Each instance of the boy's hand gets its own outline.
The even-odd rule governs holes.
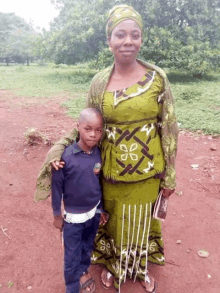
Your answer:
[[[102,214],[101,212],[101,215],[99,225],[105,225],[107,222],[109,218],[109,217],[108,213],[103,212]]]
[[[64,221],[62,216],[54,216],[54,218],[53,225],[58,229],[61,231],[62,231],[63,224],[63,220]]]
[[[57,171],[62,168],[64,167],[65,163],[66,162],[60,161],[53,161],[55,162],[51,162],[52,167]]]

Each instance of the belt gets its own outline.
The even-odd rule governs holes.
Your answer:
[[[70,223],[83,223],[94,217],[96,212],[97,206],[99,205],[100,201],[99,201],[97,205],[91,210],[85,213],[83,213],[75,214],[67,212],[64,209],[64,218],[65,222]]]

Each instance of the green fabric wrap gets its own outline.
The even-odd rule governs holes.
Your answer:
[[[91,259],[93,264],[104,264],[109,271],[114,275],[115,279],[114,286],[118,289],[120,283],[125,282],[125,277],[129,278],[145,280],[145,276],[147,273],[147,261],[164,266],[165,260],[163,250],[163,242],[160,221],[155,219],[151,218],[153,205],[156,200],[159,190],[160,180],[151,178],[142,182],[134,183],[129,183],[113,184],[103,181],[104,209],[108,212],[110,216],[109,220],[105,226],[100,226],[95,241],[95,248]]]
[[[129,19],[133,20],[137,23],[141,30],[142,36],[143,34],[143,22],[140,14],[136,11],[135,11],[133,7],[126,5],[117,5],[119,6],[114,6],[109,12],[109,14],[106,27],[106,34],[108,39],[110,37],[113,30],[119,23],[125,20]]]

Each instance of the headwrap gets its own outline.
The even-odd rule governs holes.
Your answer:
[[[136,11],[135,11],[133,7],[126,5],[117,5],[119,6],[114,6],[109,12],[106,28],[106,34],[108,39],[110,37],[113,30],[119,23],[125,20],[130,19],[134,20],[137,23],[141,30],[141,34],[143,34],[143,23],[141,15]]]

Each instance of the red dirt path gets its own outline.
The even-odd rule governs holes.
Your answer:
[[[29,292],[34,293],[64,293],[64,287],[62,269],[62,249],[58,231],[52,225],[52,211],[50,205],[50,200],[38,203],[33,202],[36,178],[40,167],[50,147],[45,145],[26,146],[24,135],[27,128],[35,128],[39,131],[47,134],[52,141],[56,140],[73,127],[74,121],[65,115],[64,110],[55,102],[50,102],[44,105],[24,107],[19,103],[19,99],[11,95],[8,101],[5,91],[0,91],[0,154],[1,158],[0,171],[0,226],[0,293],[16,292],[21,293]],[[171,198],[169,205],[169,212],[163,228],[165,247],[166,265],[163,267],[153,266],[151,271],[158,282],[158,293],[220,293],[220,280],[219,276],[220,266],[219,256],[220,226],[220,139],[209,136],[198,135],[181,132],[180,136],[177,163],[177,174],[178,180],[177,193],[182,192],[182,196],[175,193]],[[129,280],[121,287],[121,292],[134,293],[145,292],[139,283],[133,283]],[[96,281],[97,292],[107,292],[101,287],[99,276],[101,270],[100,266],[95,266],[90,269]],[[208,258],[202,258],[197,255],[199,249],[207,249],[210,254]],[[190,164],[199,164],[198,170],[193,170]],[[14,287],[8,288],[7,284],[10,280]],[[182,240],[180,244],[176,244],[178,240]],[[4,234],[2,230],[8,228],[4,231],[8,236]],[[109,293],[116,291],[112,290],[108,290]]]

